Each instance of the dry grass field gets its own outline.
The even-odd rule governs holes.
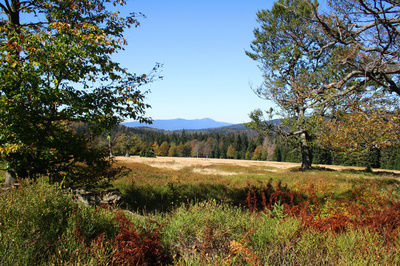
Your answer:
[[[223,159],[201,158],[162,157],[150,158],[137,156],[127,157],[118,156],[114,158],[119,163],[125,164],[136,163],[143,164],[158,168],[163,168],[176,170],[180,170],[186,168],[192,168],[196,172],[207,174],[232,175],[239,173],[236,171],[224,171],[220,169],[209,169],[213,166],[235,166],[249,168],[253,167],[262,168],[266,171],[274,172],[285,171],[292,168],[300,167],[299,163],[280,162],[270,161],[237,160],[233,159]],[[362,170],[365,169],[361,167],[349,166],[324,165],[314,165],[314,166],[338,171],[345,170]],[[400,171],[379,169],[372,169],[376,172],[384,172],[400,174]]]

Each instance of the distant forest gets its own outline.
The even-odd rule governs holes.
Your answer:
[[[257,134],[255,130],[239,128],[223,128],[211,130],[181,131],[165,131],[146,128],[130,128],[123,126],[119,126],[110,131],[110,139],[106,133],[96,138],[96,145],[104,147],[110,145],[113,155],[135,155],[146,157],[166,156],[175,157],[219,158],[230,159],[257,160],[267,160],[287,162],[300,162],[301,160],[297,144],[288,142],[284,139],[278,136],[262,136]],[[362,156],[329,150],[314,146],[313,149],[313,164],[366,166],[368,162],[372,167],[376,168],[395,169],[400,170],[400,149],[390,147],[374,151]],[[86,131],[86,127],[82,124],[76,126],[76,130],[82,132]]]

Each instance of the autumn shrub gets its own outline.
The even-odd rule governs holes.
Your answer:
[[[223,257],[229,253],[229,241],[236,235],[246,232],[249,214],[239,209],[219,204],[213,201],[193,204],[189,206],[183,206],[175,210],[171,213],[163,234],[163,241],[171,249],[173,254],[182,261],[189,259],[194,260],[198,259],[203,261],[212,260],[218,257]]]
[[[377,186],[363,187],[354,187],[349,195],[347,199],[336,200],[326,199],[323,203],[316,195],[315,189],[312,184],[302,193],[291,190],[279,183],[274,188],[270,182],[264,187],[258,188],[254,187],[248,188],[247,194],[246,203],[250,212],[262,211],[271,214],[273,209],[276,210],[277,206],[281,207],[280,215],[283,219],[286,215],[300,219],[304,230],[312,229],[323,233],[328,232],[336,234],[342,233],[352,229],[367,229],[376,233],[384,237],[385,242],[390,242],[398,238],[400,230],[400,202],[387,197],[377,191]]]
[[[275,203],[279,203],[284,205],[291,206],[297,205],[302,202],[306,201],[306,196],[298,192],[291,190],[285,185],[280,182],[277,183],[275,189],[270,180],[267,184],[258,187],[254,186],[246,188],[247,192],[246,202],[245,202],[250,212],[259,211],[257,210],[264,211],[271,208]]]
[[[161,236],[158,228],[151,229],[141,228],[134,224],[121,212],[117,212],[115,220],[118,224],[119,232],[113,241],[113,247],[115,251],[112,258],[112,265],[167,265],[171,260],[161,243]]]

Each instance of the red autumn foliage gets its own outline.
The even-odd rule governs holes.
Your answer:
[[[351,222],[350,218],[344,215],[340,214],[324,218],[320,218],[308,220],[309,226],[310,226],[322,232],[325,232],[330,231],[334,233],[340,233],[345,231],[348,226]]]
[[[299,193],[293,191],[284,186],[280,182],[276,185],[275,189],[269,181],[266,186],[262,188],[249,187],[247,190],[246,204],[250,212],[256,212],[259,210],[265,211],[267,209],[271,209],[274,204],[279,202],[285,206],[296,206],[300,203],[305,202],[305,197]]]
[[[142,227],[140,231],[138,227],[128,220],[122,212],[117,212],[115,220],[118,222],[120,231],[113,241],[113,245],[115,252],[112,259],[114,265],[164,265],[170,263],[171,261],[161,244],[160,232],[157,228],[150,230],[146,230]]]
[[[376,232],[384,237],[387,243],[389,243],[399,236],[400,228],[400,202],[394,202],[383,197],[374,191],[370,191],[365,189],[354,189],[351,200],[338,200],[343,208],[341,210],[343,213],[337,211],[330,216],[326,217],[321,217],[320,204],[312,185],[305,191],[308,196],[306,197],[297,192],[292,191],[278,183],[275,190],[269,182],[267,188],[259,190],[253,188],[249,188],[247,194],[246,203],[250,212],[264,211],[267,209],[272,209],[273,204],[278,203],[282,204],[286,213],[290,216],[299,218],[302,222],[303,228],[312,228],[321,232],[341,233],[347,230],[349,227],[362,229],[364,228]],[[365,198],[365,192],[373,199],[372,201]]]

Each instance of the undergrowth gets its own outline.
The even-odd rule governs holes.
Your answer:
[[[150,265],[165,264],[171,260],[161,244],[159,228],[146,227],[128,220],[122,211],[114,211],[111,207],[103,208],[93,208],[80,205],[74,202],[71,195],[54,186],[47,185],[43,181],[33,185],[26,185],[21,188],[3,193],[0,198],[0,265],[70,264],[99,265],[142,265],[146,263]]]
[[[183,171],[166,171],[144,167],[134,171],[138,175],[146,171],[146,176],[125,176],[119,181],[130,208],[141,212],[133,213],[109,206],[97,207],[86,207],[75,202],[70,194],[53,185],[48,185],[42,181],[2,193],[0,200],[0,265],[7,265],[66,265],[230,265],[311,264],[400,264],[400,217],[399,186],[397,181],[390,181],[369,176],[364,178],[357,173],[347,179],[340,173],[319,171],[287,173],[293,180],[287,177],[280,179],[282,173],[264,176],[265,180],[255,179],[244,182],[233,175],[231,184],[228,177],[202,176],[187,169]]]

